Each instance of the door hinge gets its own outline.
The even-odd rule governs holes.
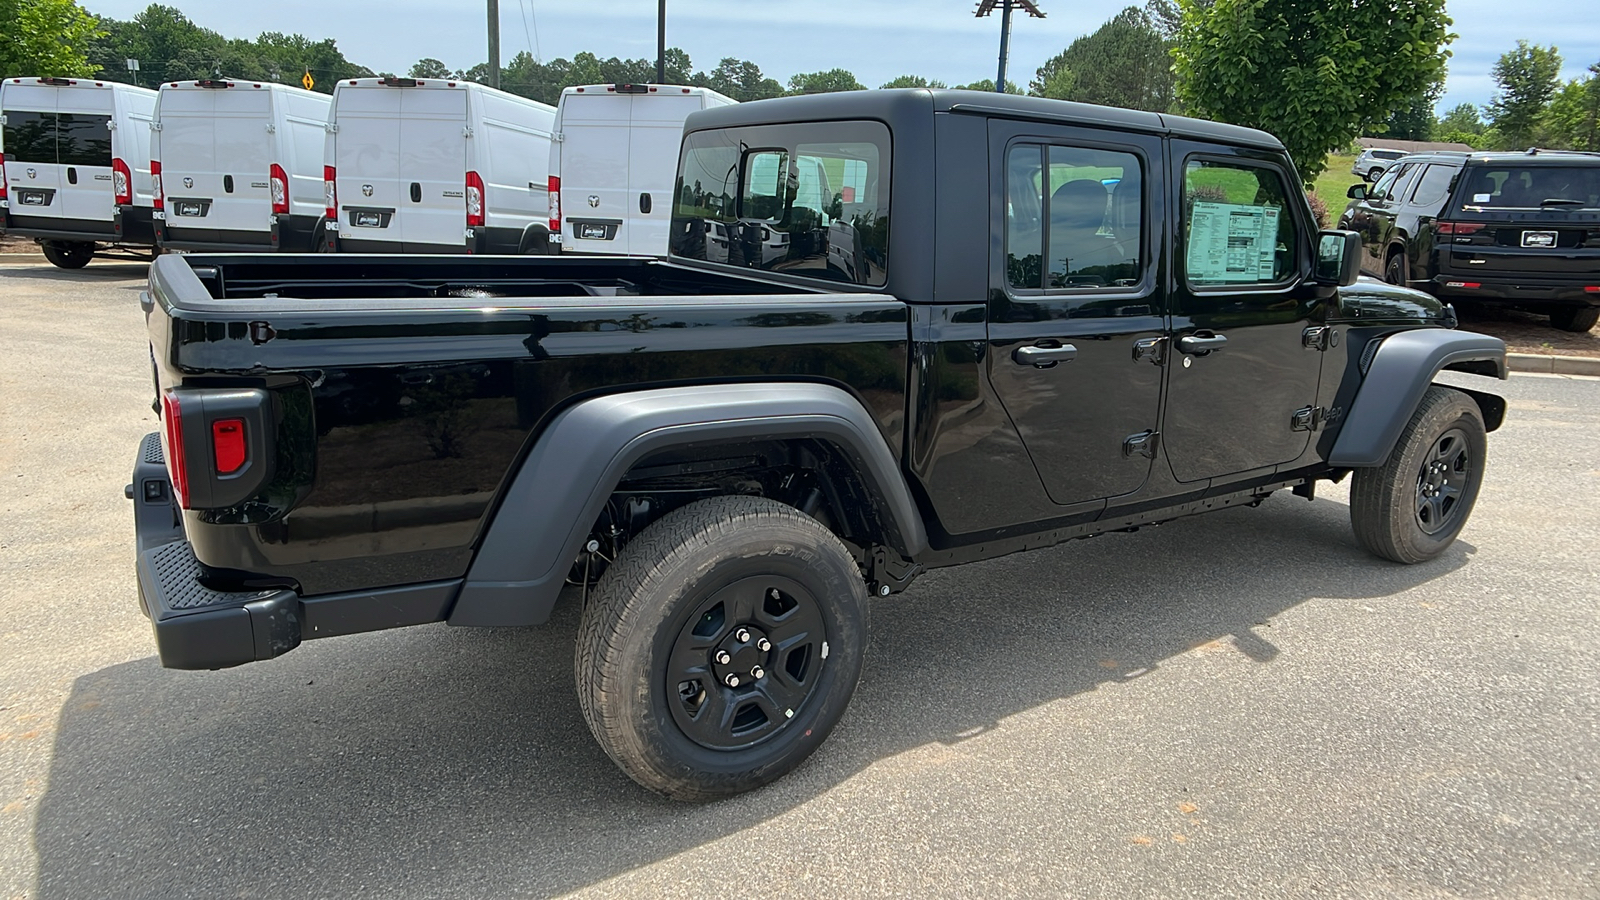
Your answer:
[[[1125,438],[1123,445],[1123,456],[1127,459],[1139,454],[1151,460],[1155,458],[1160,432],[1150,430]]]
[[[473,127],[469,126],[463,126],[463,138],[472,138],[474,135]]]
[[[1132,352],[1134,361],[1148,361],[1158,366],[1163,364],[1165,360],[1166,337],[1157,337],[1153,338],[1143,338],[1135,341]]]
[[[1302,343],[1304,348],[1325,351],[1332,347],[1337,347],[1340,339],[1338,331],[1330,326],[1311,326],[1304,329],[1302,333]]]
[[[1296,431],[1315,431],[1320,430],[1325,420],[1325,410],[1321,407],[1306,407],[1294,412],[1291,419],[1291,430]]]

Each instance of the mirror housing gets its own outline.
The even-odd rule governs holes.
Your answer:
[[[1359,200],[1366,199],[1367,193],[1367,185],[1363,183],[1357,183],[1350,186],[1347,190],[1347,198]]]
[[[1351,231],[1327,230],[1318,233],[1318,244],[1313,279],[1317,284],[1343,287],[1353,285],[1359,276],[1363,249],[1360,234]]]

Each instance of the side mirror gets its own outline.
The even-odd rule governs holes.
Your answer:
[[[1318,250],[1313,279],[1318,284],[1324,285],[1345,286],[1353,285],[1359,276],[1362,257],[1362,245],[1359,233],[1348,231],[1329,230],[1319,232]]]
[[[1367,185],[1363,183],[1358,183],[1350,186],[1347,190],[1347,198],[1361,200],[1366,198],[1367,194]]]

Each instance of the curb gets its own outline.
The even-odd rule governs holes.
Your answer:
[[[1516,353],[1507,353],[1507,360],[1510,371],[1517,372],[1600,377],[1600,358],[1532,354]]]

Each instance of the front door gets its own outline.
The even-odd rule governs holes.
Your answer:
[[[1151,433],[1157,429],[1163,377],[1162,339],[1166,322],[1159,274],[1164,164],[1160,138],[993,119],[990,124],[991,159],[1000,160],[992,186],[991,233],[1002,236],[991,261],[988,338],[988,378],[1022,438],[1052,502],[1065,506],[1131,493],[1143,486],[1150,469]]]
[[[1324,294],[1306,281],[1311,268],[1308,209],[1290,172],[1270,157],[1173,140],[1175,200],[1182,212],[1174,270],[1173,350],[1163,437],[1176,479],[1185,483],[1260,470],[1298,459],[1311,437],[1308,424],[1296,418],[1307,416],[1316,398],[1322,354],[1307,330],[1320,320]]]

